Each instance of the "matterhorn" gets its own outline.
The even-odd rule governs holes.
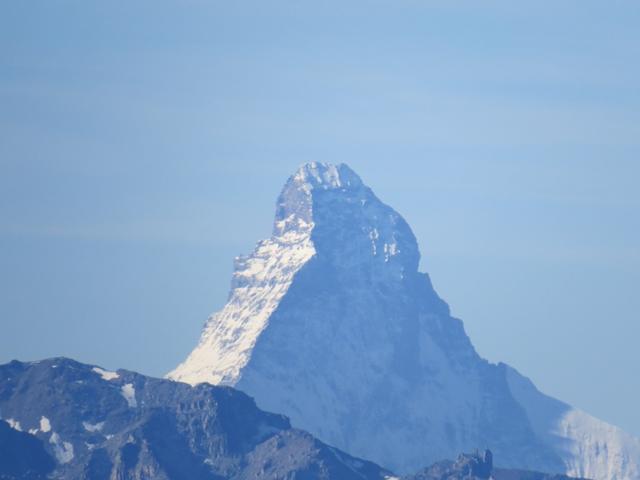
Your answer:
[[[207,320],[200,341],[186,360],[167,376],[175,381],[233,386],[253,396],[261,409],[287,414],[294,425],[355,456],[370,459],[397,473],[409,473],[437,460],[456,457],[459,452],[489,447],[502,466],[560,473],[599,480],[628,480],[640,478],[640,440],[617,428],[538,391],[531,381],[509,366],[489,363],[477,354],[460,320],[452,317],[448,306],[434,290],[429,275],[418,271],[420,255],[415,236],[402,216],[379,199],[348,166],[313,163],[302,166],[289,178],[278,199],[272,237],[258,243],[252,254],[237,258],[227,305]]]

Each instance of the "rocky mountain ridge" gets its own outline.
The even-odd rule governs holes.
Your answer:
[[[36,362],[11,362],[0,367],[0,480],[86,479],[91,480],[223,480],[326,480],[400,480],[397,476],[371,462],[351,456],[319,441],[307,433],[293,428],[285,416],[259,411],[250,397],[229,387],[218,387],[205,384],[192,387],[186,384],[151,378],[127,370],[110,371],[64,358],[55,358]],[[486,454],[479,460],[472,455],[461,456],[456,462],[443,462],[405,480],[484,479],[495,471]],[[522,471],[520,476],[511,476],[508,480],[553,480],[557,478]]]
[[[321,479],[383,479],[391,474],[371,462],[356,458],[318,441],[307,433],[293,428],[285,416],[260,411],[250,397],[231,388],[204,384],[194,387],[181,383],[152,378],[124,370],[112,372],[63,358],[56,358],[33,363],[13,362],[0,366],[0,414],[3,420],[0,434],[8,429],[26,439],[33,439],[30,449],[46,451],[54,470],[43,459],[41,473],[55,479],[124,479],[128,480],[159,479],[220,480],[308,478]],[[27,458],[33,454],[30,450],[21,449]],[[25,471],[35,471],[28,464]]]

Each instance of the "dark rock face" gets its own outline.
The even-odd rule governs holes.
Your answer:
[[[552,474],[520,470],[502,469],[494,469],[492,476],[492,480],[588,480],[586,479],[577,479],[561,474]]]
[[[54,461],[45,450],[44,446],[41,440],[27,433],[18,431],[11,427],[5,422],[0,420],[0,480],[11,479],[44,479],[48,473],[52,471],[55,465]]]
[[[455,462],[447,460],[435,463],[414,475],[404,477],[404,480],[481,480],[490,479],[493,469],[493,458],[492,454],[488,449],[482,454],[477,453],[469,454],[460,454]]]
[[[490,450],[486,450],[482,455],[478,454],[460,454],[453,466],[455,470],[460,471],[463,475],[470,476],[474,476],[478,478],[490,478],[493,468],[493,457]]]
[[[403,480],[572,480],[572,478],[564,475],[518,470],[501,469],[493,467],[493,456],[490,450],[486,450],[481,454],[477,452],[470,454],[460,454],[455,461],[444,460],[422,470],[416,474],[403,477]]]
[[[110,372],[63,358],[32,363],[13,362],[0,366],[0,413],[7,422],[0,422],[0,462],[0,478],[42,478],[51,471],[53,479],[160,479],[210,480],[227,479],[382,479],[389,473],[372,463],[357,459],[323,444],[305,432],[291,428],[287,417],[260,411],[250,397],[231,388],[202,384],[194,387],[181,383],[151,378],[127,371]]]

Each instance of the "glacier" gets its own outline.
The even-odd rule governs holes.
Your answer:
[[[418,271],[420,255],[414,233],[401,215],[378,199],[349,166],[313,162],[303,165],[288,179],[278,199],[272,237],[258,243],[252,254],[236,258],[229,297],[225,307],[207,320],[197,347],[167,378],[192,384],[205,383],[233,386],[253,396],[261,409],[283,413],[291,418],[292,424],[353,455],[368,458],[398,473],[410,473],[425,465],[478,447],[491,449],[503,467],[555,472],[600,480],[627,480],[640,478],[640,439],[538,391],[531,381],[506,364],[492,364],[478,356],[459,319],[452,317],[448,306],[435,292],[428,274]]]

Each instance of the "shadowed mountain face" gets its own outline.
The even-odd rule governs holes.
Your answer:
[[[47,474],[53,470],[55,464],[50,455],[46,452],[42,441],[30,434],[19,431],[12,427],[6,422],[0,420],[0,479],[30,479],[34,480],[41,479],[45,479]]]
[[[230,479],[383,479],[389,473],[372,463],[357,459],[324,444],[305,432],[291,428],[287,417],[260,411],[250,397],[231,388],[202,385],[192,387],[186,384],[151,378],[127,371],[110,372],[63,358],[31,363],[13,362],[0,366],[0,413],[4,421],[0,422],[0,479],[16,478],[43,479],[55,466],[51,479],[164,479],[207,480]]]
[[[259,242],[253,254],[237,258],[228,304],[208,320],[198,345],[185,361],[169,374],[170,378],[194,384],[202,382],[235,386],[253,396],[261,408],[286,413],[297,427],[303,428],[326,442],[398,472],[410,473],[429,463],[480,447],[489,447],[505,467],[548,471],[608,480],[640,478],[640,442],[624,432],[537,391],[530,381],[508,366],[490,364],[477,355],[460,321],[450,315],[448,306],[436,293],[427,274],[418,271],[420,254],[412,230],[398,213],[380,201],[347,165],[305,164],[288,180],[278,200],[272,238]]]

